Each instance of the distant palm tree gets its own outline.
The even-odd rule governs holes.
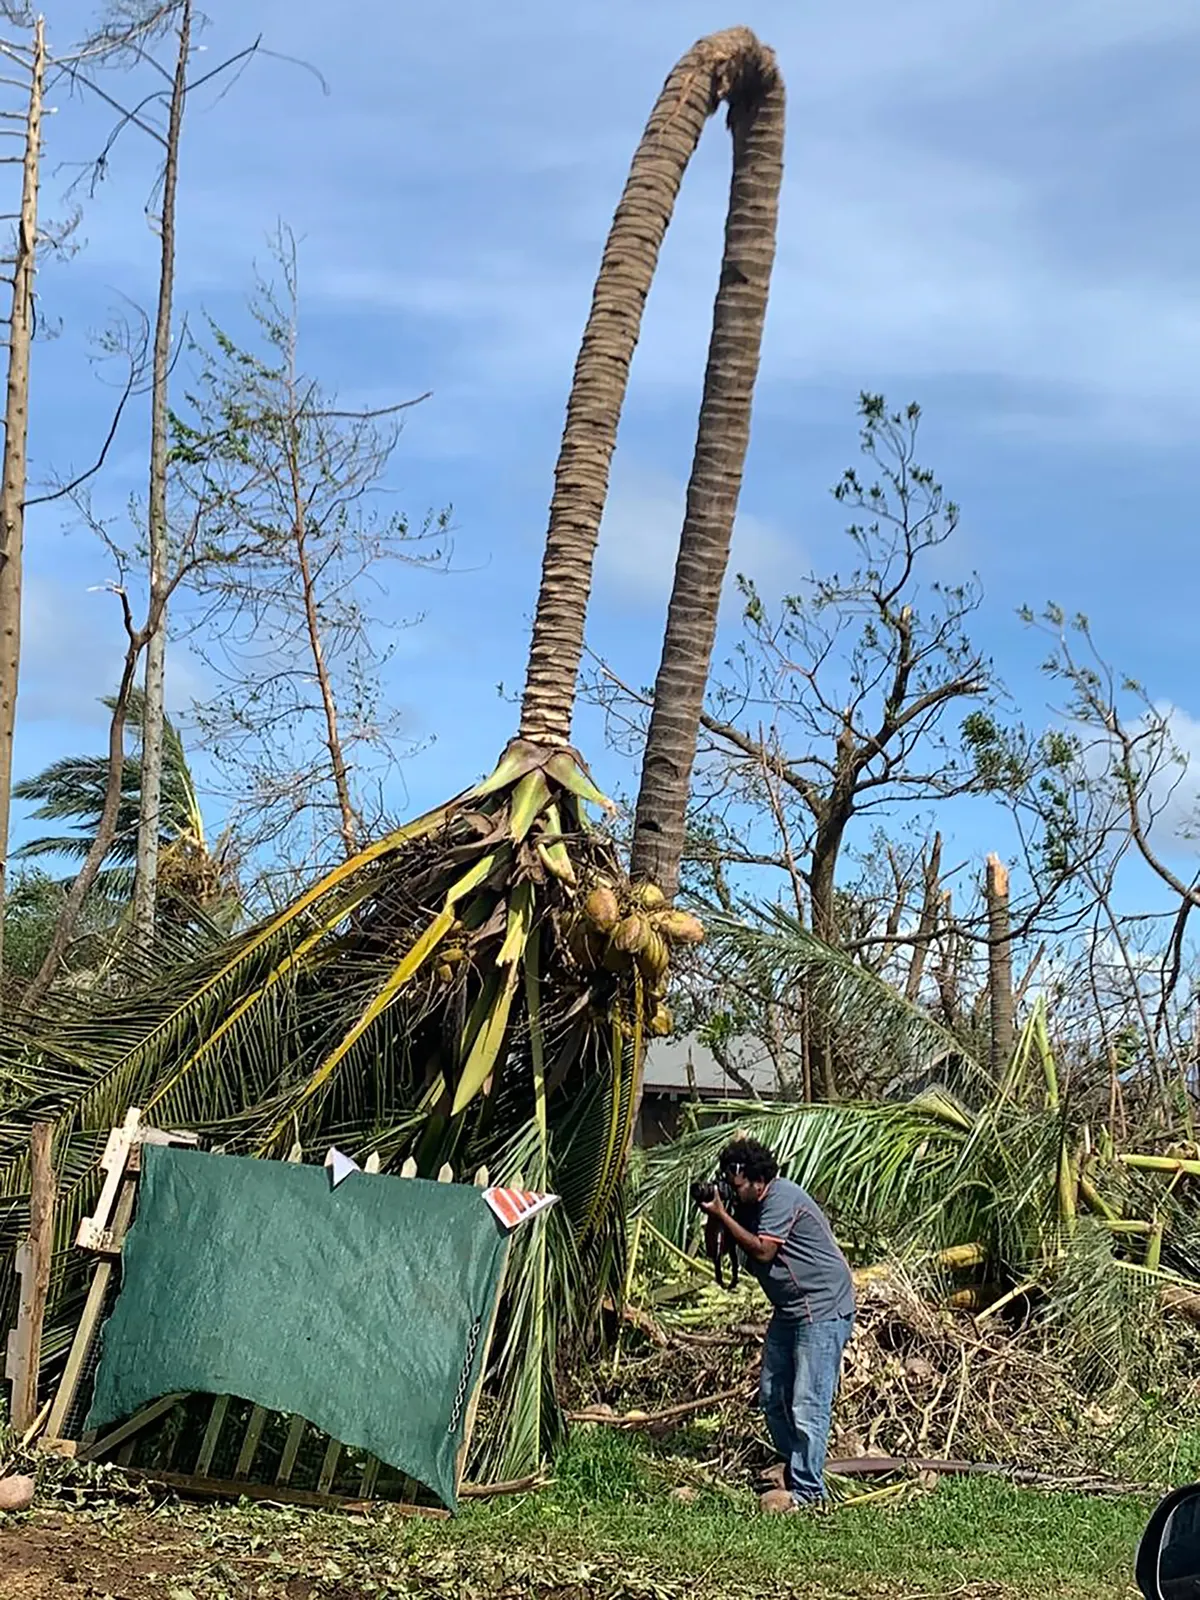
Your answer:
[[[169,898],[194,905],[210,913],[230,899],[231,887],[219,856],[209,850],[194,781],[178,729],[167,719],[164,730],[160,846],[164,894]],[[86,857],[99,823],[109,775],[106,756],[66,756],[14,786],[15,799],[38,803],[31,814],[35,821],[66,823],[70,831],[36,837],[12,852],[15,859],[44,863],[56,858],[80,862]],[[136,744],[124,761],[121,803],[113,846],[95,885],[95,901],[111,903],[116,918],[132,894],[136,854],[141,775],[140,756]],[[139,688],[130,695],[128,717],[131,727],[141,728],[142,692]],[[102,702],[111,712],[115,700],[106,696]]]

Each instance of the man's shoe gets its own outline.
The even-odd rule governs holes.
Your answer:
[[[798,1507],[790,1491],[782,1488],[776,1488],[768,1491],[760,1496],[759,1503],[760,1512],[767,1515],[782,1515],[795,1513]]]
[[[770,1489],[787,1489],[787,1468],[785,1463],[779,1462],[765,1469],[760,1475],[758,1481],[764,1491]]]
[[[795,1502],[795,1510],[808,1516],[819,1517],[831,1514],[833,1508],[831,1500],[825,1498],[810,1498]]]

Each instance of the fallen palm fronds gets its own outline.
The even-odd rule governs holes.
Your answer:
[[[1172,1417],[1158,1415],[1119,1374],[1104,1385],[1082,1381],[1078,1352],[1051,1315],[1016,1323],[1003,1315],[983,1321],[931,1299],[939,1280],[914,1281],[897,1270],[878,1268],[856,1274],[860,1314],[847,1351],[830,1446],[831,1472],[856,1476],[892,1473],[1000,1476],[1018,1483],[1102,1493],[1125,1492],[1167,1476],[1174,1414],[1193,1410],[1200,1390],[1195,1365],[1175,1390]],[[567,1399],[573,1424],[637,1433],[700,1458],[704,1470],[726,1482],[748,1481],[771,1454],[755,1393],[766,1309],[754,1284],[729,1294],[691,1277],[689,1294],[622,1323],[620,1355],[577,1385]],[[1180,1366],[1190,1365],[1194,1332],[1187,1322],[1176,1324],[1185,1343]],[[643,1278],[634,1282],[634,1294],[647,1296],[654,1282]]]

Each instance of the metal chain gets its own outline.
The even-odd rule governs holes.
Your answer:
[[[458,1430],[467,1396],[482,1324],[482,1318],[476,1318],[472,1325],[468,1339],[467,1351],[458,1386],[447,1431],[449,1435],[454,1436]]]

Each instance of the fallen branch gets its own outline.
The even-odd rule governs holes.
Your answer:
[[[461,1486],[457,1494],[460,1499],[481,1499],[532,1492],[546,1486],[550,1479],[540,1473],[521,1478],[482,1484],[466,1483]]]
[[[667,1349],[671,1341],[663,1330],[647,1312],[632,1304],[626,1303],[621,1312],[622,1320],[628,1323],[646,1336],[653,1343],[662,1349]],[[610,1313],[616,1311],[611,1297],[606,1297],[603,1303],[604,1309]]]
[[[1149,1486],[1095,1475],[1067,1476],[1002,1464],[950,1459],[895,1457],[861,1457],[828,1461],[826,1471],[833,1476],[879,1476],[901,1473],[913,1475],[931,1473],[940,1476],[967,1476],[974,1475],[1002,1477],[1018,1485],[1103,1494],[1143,1494],[1151,1492]]]
[[[574,1423],[590,1423],[634,1430],[653,1429],[705,1410],[745,1397],[745,1385],[724,1391],[712,1396],[691,1400],[670,1408],[650,1414],[636,1413],[621,1415],[614,1412],[595,1408],[567,1413],[567,1421]]]

